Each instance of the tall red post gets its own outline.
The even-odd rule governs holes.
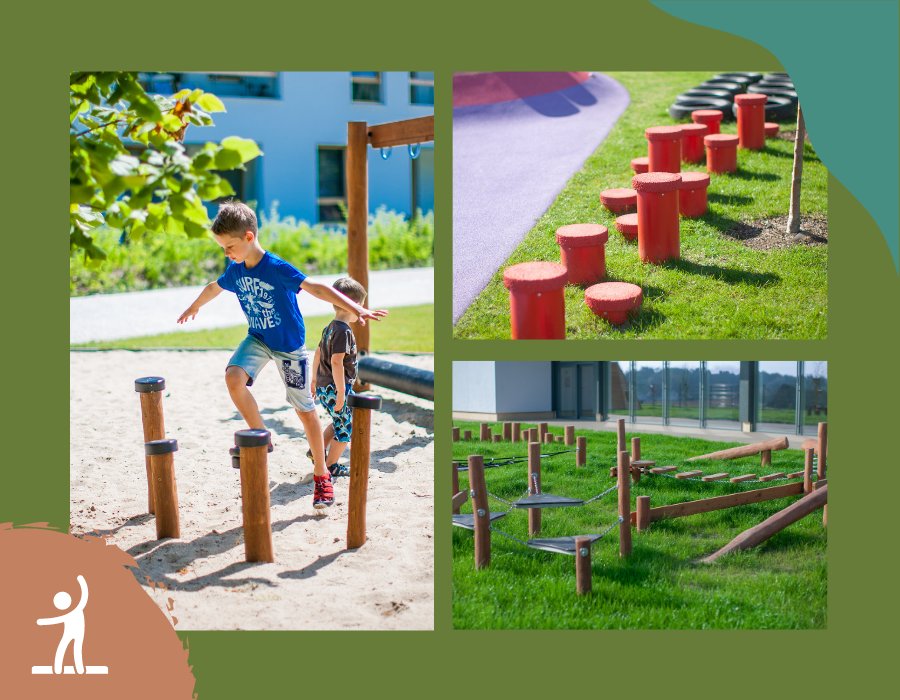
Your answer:
[[[680,174],[664,172],[650,172],[645,174],[635,175],[632,179],[633,186],[638,193],[638,252],[642,263],[660,264],[680,257],[679,201],[678,190],[681,179]]]

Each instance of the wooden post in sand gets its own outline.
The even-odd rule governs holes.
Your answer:
[[[537,494],[541,492],[541,444],[537,442],[529,443],[528,454],[528,494]],[[535,536],[539,534],[541,529],[541,510],[538,508],[528,508],[528,531],[530,536]]]
[[[177,490],[176,486],[173,454],[178,448],[177,440],[172,439],[161,439],[145,443],[145,455],[150,462],[153,481],[151,486],[155,507],[157,539],[172,538],[180,538],[180,527]]]
[[[240,468],[245,557],[246,562],[274,562],[274,555],[272,541],[267,459],[270,432],[260,429],[248,429],[235,432],[235,445],[240,449]]]
[[[592,585],[591,576],[591,541],[589,537],[575,537],[575,544],[576,574],[576,589],[578,595],[585,595],[590,593]]]
[[[164,377],[148,376],[134,380],[135,391],[139,393],[143,427],[144,443],[165,439],[162,397],[166,386]],[[148,488],[148,513],[155,514],[155,507],[153,493],[153,478],[150,457],[145,455],[145,464]]]
[[[350,478],[348,505],[347,548],[354,549],[363,545],[366,540],[366,511],[370,453],[371,411],[381,409],[382,401],[381,396],[365,394],[351,394],[348,398],[348,404],[353,410],[353,435],[351,439]]]

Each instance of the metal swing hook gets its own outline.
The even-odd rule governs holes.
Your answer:
[[[381,158],[384,160],[388,160],[391,155],[393,147],[381,147],[380,152]]]
[[[419,157],[421,150],[421,146],[420,142],[415,144],[408,144],[408,152],[409,156],[413,161]]]

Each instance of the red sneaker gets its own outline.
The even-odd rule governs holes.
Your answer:
[[[333,505],[334,501],[334,495],[331,474],[327,473],[322,476],[314,475],[314,487],[313,506],[317,509],[322,509]]]

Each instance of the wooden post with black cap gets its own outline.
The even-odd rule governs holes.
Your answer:
[[[366,542],[366,508],[370,455],[371,411],[381,409],[382,401],[381,396],[366,394],[351,394],[348,398],[348,404],[352,409],[352,434],[351,443],[349,501],[348,506],[347,549],[356,549]]]
[[[176,485],[173,454],[178,448],[177,439],[161,439],[145,442],[145,455],[150,464],[150,472],[152,476],[151,491],[155,505],[156,527],[157,539],[172,538],[180,538],[180,528],[177,489]]]
[[[274,562],[274,554],[272,540],[267,458],[270,435],[269,431],[261,429],[248,429],[237,431],[234,436],[235,444],[240,450],[240,469],[245,558],[246,562]]]
[[[134,383],[135,391],[139,394],[142,418],[144,443],[165,439],[162,397],[166,386],[164,378],[156,376],[148,376],[136,379]],[[145,464],[148,488],[148,513],[155,514],[155,509],[153,490],[153,479],[150,458],[145,455]]]

